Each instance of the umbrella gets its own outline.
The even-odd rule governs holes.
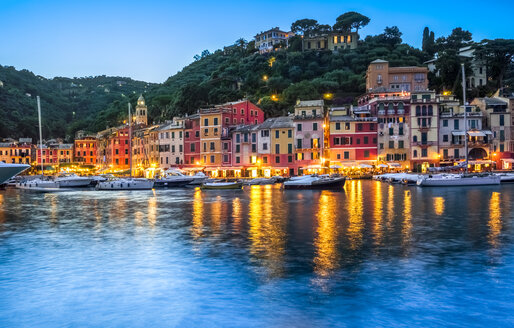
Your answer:
[[[372,168],[372,165],[362,163],[358,165],[361,167],[362,168]]]
[[[379,164],[378,167],[383,168],[388,168],[388,165],[384,164]]]
[[[337,169],[341,168],[341,166],[336,164],[337,165],[332,165],[329,167],[333,169]]]

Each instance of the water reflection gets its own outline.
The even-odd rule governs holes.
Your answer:
[[[412,200],[411,191],[409,190],[405,190],[404,192],[403,207],[403,222],[402,229],[403,245],[405,246],[410,242],[412,226],[412,221],[411,223],[412,215]]]
[[[317,214],[317,222],[316,237],[314,241],[314,246],[316,251],[314,261],[314,269],[317,274],[323,277],[327,276],[335,269],[339,266],[339,254],[337,246],[337,243],[339,235],[336,221],[337,217],[338,200],[334,192],[327,191],[323,191],[319,199],[319,205],[316,212]]]
[[[282,276],[284,272],[285,236],[286,236],[285,229],[287,217],[287,210],[284,212],[285,206],[279,201],[278,203],[273,198],[273,191],[270,187],[266,188],[258,186],[251,186],[250,190],[249,221],[249,238],[251,243],[250,252],[256,262],[267,268],[269,277],[275,277]]]
[[[202,199],[202,192],[198,187],[193,194],[193,203],[192,224],[191,229],[192,235],[194,239],[199,239],[203,234],[203,229],[204,205]]]
[[[232,201],[232,209],[233,229],[237,232],[241,232],[242,230],[242,222],[243,218],[242,216],[243,210],[241,202],[241,200],[239,197],[235,197]]]
[[[435,197],[433,198],[434,204],[434,210],[435,214],[439,216],[443,215],[445,207],[445,201],[443,197]]]
[[[500,201],[500,192],[493,192],[490,199],[489,206],[489,220],[488,224],[489,228],[489,232],[488,239],[490,244],[494,247],[498,247],[498,238],[501,232],[502,226],[501,216]]]
[[[152,197],[149,197],[148,202],[148,222],[150,226],[150,227],[154,228],[156,223],[157,217],[157,197],[154,190],[154,193]]]
[[[360,246],[362,242],[364,225],[363,224],[363,209],[362,180],[351,180],[349,186],[348,190],[349,194],[348,196],[347,207],[349,215],[348,220],[348,236],[350,244],[350,248],[354,250]]]

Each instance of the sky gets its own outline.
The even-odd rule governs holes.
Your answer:
[[[514,10],[514,0],[468,1],[400,1],[368,0],[364,2],[354,1],[312,1],[300,0],[292,1],[270,0],[248,1],[180,1],[148,0],[142,1],[96,0],[0,0],[0,65],[26,69],[48,78],[57,76],[74,77],[105,75],[130,77],[134,79],[160,83],[193,61],[193,56],[207,49],[211,52],[233,43],[242,37],[250,41],[256,33],[277,26],[287,31],[296,19],[313,18],[324,24],[332,25],[340,14],[349,11],[357,11],[371,18],[371,23],[360,31],[361,38],[381,33],[386,26],[398,26],[403,35],[404,41],[416,47],[421,47],[422,30],[426,25],[435,32],[436,37],[449,35],[452,29],[459,26],[472,32],[475,40],[502,38],[514,38],[514,26],[509,18]]]

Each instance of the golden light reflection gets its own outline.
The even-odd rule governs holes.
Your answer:
[[[4,195],[2,194],[0,194],[0,224],[3,224],[5,221],[5,217],[4,200]]]
[[[57,195],[55,194],[45,194],[45,199],[49,200],[50,202],[50,219],[51,223],[56,224],[58,221],[57,199]]]
[[[338,204],[336,197],[333,192],[323,191],[319,200],[319,206],[317,212],[317,235],[314,241],[314,245],[316,250],[316,255],[314,259],[314,269],[317,274],[323,277],[329,276],[331,272],[338,267],[339,259],[339,253],[337,248],[338,232],[336,221],[337,219],[337,212],[336,212]]]
[[[154,228],[156,223],[157,213],[157,198],[154,192],[154,197],[150,197],[148,200],[148,222],[150,226],[150,227]]]
[[[194,239],[202,238],[203,234],[203,214],[204,210],[203,206],[202,193],[198,187],[195,192],[193,198],[193,208],[192,231],[192,235]]]
[[[232,202],[232,214],[234,229],[239,232],[242,230],[242,206],[241,201],[239,197],[235,197]]]
[[[349,224],[348,229],[348,236],[350,243],[350,248],[355,249],[359,247],[362,242],[363,234],[363,211],[362,188],[362,180],[350,180],[350,186],[351,186],[349,195],[348,200]]]
[[[445,208],[445,199],[442,197],[434,197],[434,208],[435,214],[439,216],[443,215]]]
[[[269,188],[263,188],[260,186],[251,186],[250,193],[249,216],[249,238],[251,242],[250,251],[251,255],[268,269],[270,275],[275,277],[283,275],[283,264],[284,260],[286,235],[285,230],[285,220],[287,217],[286,207],[281,203],[280,199],[276,200],[273,199],[273,189]]]
[[[389,229],[391,225],[394,217],[394,187],[391,185],[389,185],[388,188],[388,192],[387,211],[387,225]]]
[[[373,234],[375,238],[375,243],[378,247],[382,242],[383,233],[382,229],[383,209],[382,182],[375,182],[375,194],[374,215]]]
[[[404,245],[410,241],[412,226],[412,221],[411,223],[412,215],[412,198],[410,190],[405,190],[404,193],[404,201],[403,220],[402,231],[403,241]]]
[[[214,234],[218,235],[221,233],[222,211],[222,198],[219,194],[216,198],[216,201],[211,204],[210,214],[211,222],[211,229]]]
[[[502,226],[500,206],[500,192],[493,192],[489,204],[489,211],[490,215],[488,224],[489,226],[489,231],[488,238],[490,243],[494,248],[498,247],[498,238],[501,232]]]

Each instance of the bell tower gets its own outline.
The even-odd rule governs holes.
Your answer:
[[[143,96],[141,94],[137,101],[137,105],[135,109],[135,124],[147,125],[148,124],[147,117],[147,107],[145,104],[145,100]]]

